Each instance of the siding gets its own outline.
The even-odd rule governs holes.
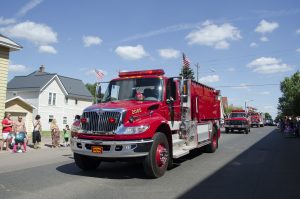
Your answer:
[[[22,113],[26,114],[26,117],[22,119],[24,120],[25,119],[26,128],[28,133],[30,134],[31,133],[33,129],[32,120],[32,114],[33,108],[29,106],[22,101],[18,99],[17,99],[10,101],[5,104],[5,111],[8,112],[12,113],[12,115],[18,116],[19,114],[17,113]]]
[[[0,46],[0,89],[0,120],[1,118],[1,121],[4,116],[5,104],[6,98],[7,80],[8,71],[9,53],[9,49]],[[0,127],[2,130],[2,126],[0,122]]]
[[[77,114],[81,115],[84,108],[93,104],[92,103],[91,101],[78,100],[78,104],[76,106],[75,104],[75,100],[74,98],[70,98],[68,99],[68,103],[65,102],[65,96],[66,96],[59,85],[56,79],[53,80],[40,94],[39,99],[38,114],[40,114],[42,123],[43,130],[47,130],[46,131],[50,129],[49,116],[49,115],[53,115],[53,116],[57,121],[57,123],[61,131],[65,126],[65,124],[63,124],[63,118],[67,116],[67,125],[71,125],[74,119]],[[48,102],[49,92],[56,93],[56,105],[48,105]]]

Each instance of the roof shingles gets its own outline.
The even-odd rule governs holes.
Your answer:
[[[54,73],[50,73],[36,71],[26,76],[16,76],[11,80],[8,83],[7,87],[8,91],[21,90],[19,89],[26,90],[24,89],[37,90],[41,90],[56,74],[63,85],[68,94],[68,97],[84,99],[88,100],[92,100],[93,98],[91,94],[87,89],[84,84],[81,80],[68,77],[61,76]]]

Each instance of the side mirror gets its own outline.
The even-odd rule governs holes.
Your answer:
[[[101,85],[99,84],[97,84],[96,89],[96,94],[95,92],[96,99],[96,103],[99,103],[101,100]]]

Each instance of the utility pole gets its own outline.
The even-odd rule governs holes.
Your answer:
[[[195,64],[196,69],[197,67],[197,83],[199,80],[199,70],[200,66],[198,62],[197,64]]]

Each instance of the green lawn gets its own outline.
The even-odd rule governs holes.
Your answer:
[[[51,131],[42,131],[41,136],[44,137],[51,137]]]

